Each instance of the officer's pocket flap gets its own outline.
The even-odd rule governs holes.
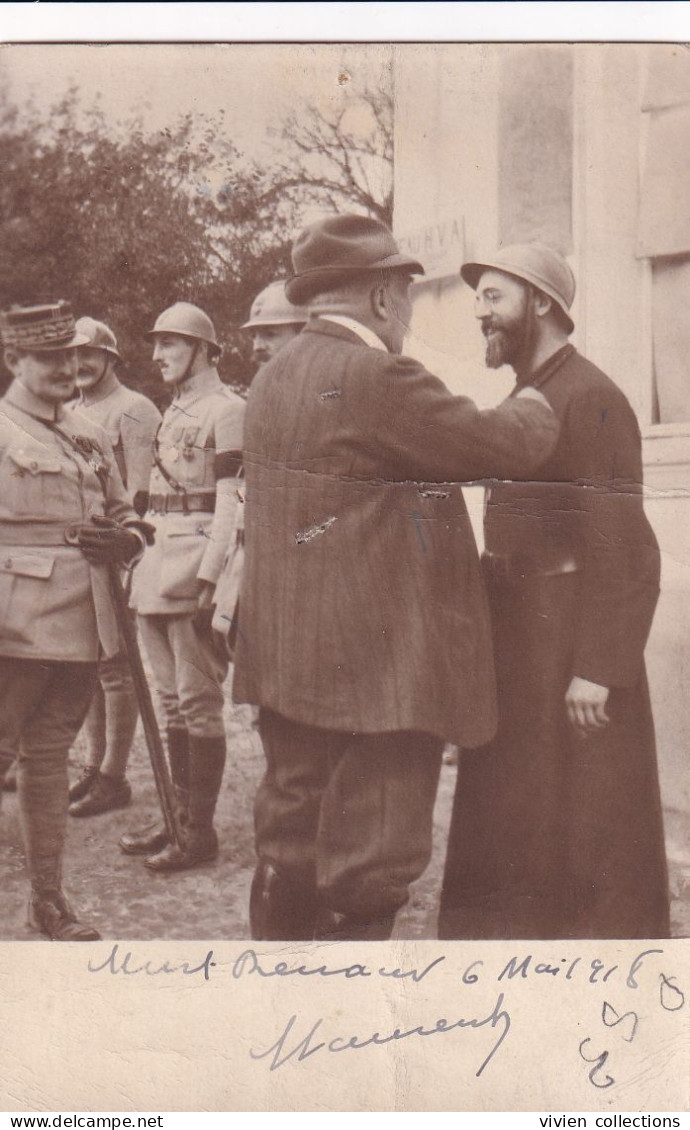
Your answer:
[[[4,556],[0,556],[0,573],[42,579],[49,579],[52,573],[54,564],[54,557],[42,555],[21,553]]]
[[[37,451],[28,451],[21,449],[13,449],[8,452],[9,457],[20,470],[36,475],[42,473],[58,473],[62,470],[60,462],[55,456]]]
[[[165,538],[197,538],[200,542],[209,537],[209,528],[212,522],[213,514],[198,513],[183,519],[173,519],[168,521],[165,528]]]

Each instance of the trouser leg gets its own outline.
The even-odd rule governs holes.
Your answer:
[[[430,858],[433,811],[444,743],[431,735],[414,733],[355,735],[304,726],[262,709],[260,727],[268,768],[257,794],[255,809],[257,852],[260,858],[254,903],[265,911],[273,889],[274,921],[263,916],[264,929],[272,929],[274,937],[296,925],[288,896],[279,897],[279,882],[272,878],[263,901],[259,897],[268,863],[282,879],[284,887],[302,894],[304,938],[316,929],[316,936],[367,938],[389,937],[397,910],[407,901],[409,884],[421,875]],[[315,921],[317,898],[321,908]]]
[[[118,779],[124,777],[138,719],[138,708],[133,680],[128,660],[124,655],[120,654],[101,662],[99,668],[99,679],[105,702],[105,756],[102,763],[101,770],[104,775]]]
[[[21,820],[28,870],[33,889],[38,892],[54,891],[60,888],[67,807],[67,758],[69,749],[81,726],[88,707],[95,678],[95,663],[54,663],[15,659],[0,661],[0,713],[3,735],[0,745],[16,744],[19,751],[18,789]]]
[[[147,861],[147,866],[156,871],[178,871],[215,858],[218,852],[218,841],[213,825],[213,819],[222,781],[226,757],[226,748],[223,715],[224,699],[222,687],[227,671],[227,660],[217,654],[210,632],[196,630],[191,616],[171,618],[168,628],[168,638],[174,659],[176,688],[179,711],[189,738],[189,791],[188,816],[182,849],[170,844]]]
[[[324,911],[317,926],[317,937],[381,939],[390,937],[397,912],[408,901],[410,884],[422,875],[431,857],[434,807],[442,759],[443,741],[432,735],[415,732],[344,735],[342,746],[331,759],[331,771],[320,809],[316,848],[317,862],[317,884]]]
[[[278,714],[262,708],[259,712],[258,724],[266,761],[266,771],[255,796],[254,812],[256,849],[259,860],[253,880],[250,901],[250,922],[252,937],[259,940],[308,940],[313,938],[318,904],[316,885],[316,838],[321,797],[328,781],[328,760],[324,748],[327,732],[299,726]]]
[[[83,729],[87,745],[85,764],[85,768],[99,769],[104,759],[106,748],[106,709],[104,692],[99,680],[97,680],[94,689],[90,705],[85,720]]]

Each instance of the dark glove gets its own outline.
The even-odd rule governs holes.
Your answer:
[[[142,519],[149,507],[149,492],[145,490],[136,491],[133,497],[133,507],[138,516]]]
[[[109,518],[94,514],[89,525],[80,526],[77,543],[87,561],[93,565],[116,564],[125,564],[142,549],[141,539],[130,529]]]

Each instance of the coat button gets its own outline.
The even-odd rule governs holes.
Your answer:
[[[38,470],[38,463],[34,460],[32,460],[30,466],[32,471],[34,471],[34,472]]]
[[[13,562],[12,558],[7,558],[4,563],[4,568],[8,569],[12,568]]]

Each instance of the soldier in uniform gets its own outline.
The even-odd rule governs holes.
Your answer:
[[[0,314],[0,328],[6,364],[14,379],[2,402],[0,418],[0,718],[0,760],[18,756],[19,805],[31,888],[29,923],[53,940],[96,941],[98,931],[78,921],[62,890],[62,861],[68,802],[67,756],[88,708],[96,678],[98,657],[116,654],[120,633],[110,595],[108,568],[134,563],[143,550],[145,528],[128,502],[106,432],[89,420],[66,412],[64,405],[74,393],[77,370],[76,347],[87,342],[77,331],[68,302],[13,309]]]
[[[285,294],[285,282],[277,279],[261,291],[252,303],[249,320],[240,327],[252,336],[252,359],[258,368],[271,359],[301,331],[308,319],[308,309],[291,304]],[[235,529],[216,589],[213,627],[226,641],[231,654],[236,631],[239,591],[244,553],[244,520],[243,509],[244,497],[241,489],[237,494]]]
[[[286,297],[284,280],[276,280],[263,289],[254,300],[250,312],[250,319],[240,328],[250,333],[252,340],[252,360],[259,366],[265,363],[278,353],[280,349],[300,333],[308,318],[309,314],[308,309],[293,305]]]
[[[78,347],[78,399],[69,405],[104,428],[108,434],[123,482],[138,514],[143,515],[148,507],[148,487],[152,464],[152,445],[161,417],[155,405],[144,395],[123,385],[117,377],[122,363],[115,335],[107,325],[90,317],[82,317],[77,322],[77,332],[87,338],[87,344]],[[125,774],[138,716],[136,697],[128,661],[122,653],[99,663],[99,677],[84,728],[88,742],[87,759],[80,777],[70,790],[70,815],[85,817],[124,807],[131,802],[131,789]]]
[[[170,768],[185,840],[182,850],[169,842],[163,824],[121,837],[120,846],[126,853],[147,855],[146,865],[154,871],[170,873],[216,858],[218,845],[213,819],[226,759],[222,685],[227,673],[227,659],[218,652],[211,626],[214,593],[233,527],[241,456],[244,401],[222,384],[214,362],[220,351],[211,319],[195,305],[179,301],[160,315],[149,335],[154,344],[153,357],[174,393],[155,440],[148,518],[156,529],[156,543],[145,554],[132,583],[132,606],[137,612],[141,636],[152,667],[165,720]]]

